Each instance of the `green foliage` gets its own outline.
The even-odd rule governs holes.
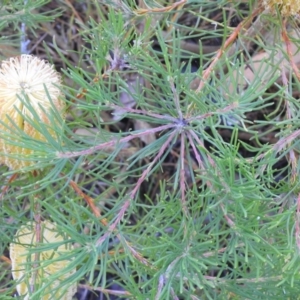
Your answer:
[[[300,131],[298,91],[299,83],[287,54],[285,44],[271,43],[270,34],[276,42],[285,26],[278,15],[268,16],[266,10],[259,13],[269,34],[262,30],[252,36],[249,27],[256,29],[256,21],[244,26],[236,40],[226,45],[237,25],[253,13],[256,4],[224,1],[182,1],[181,7],[170,1],[146,1],[142,8],[133,1],[90,2],[74,1],[73,11],[67,6],[58,9],[46,10],[49,1],[5,2],[0,8],[0,28],[6,28],[8,19],[15,27],[14,35],[21,41],[20,24],[24,21],[35,37],[47,21],[59,22],[61,10],[68,11],[68,22],[76,27],[77,47],[64,49],[59,37],[43,44],[45,55],[59,67],[65,83],[63,88],[68,108],[63,132],[53,124],[55,139],[30,105],[35,121],[33,126],[47,137],[47,143],[31,139],[16,127],[14,142],[9,135],[1,134],[2,139],[37,150],[31,158],[37,163],[12,182],[7,181],[14,172],[1,165],[1,184],[10,188],[2,193],[0,215],[2,236],[0,246],[1,254],[5,256],[18,228],[30,220],[45,219],[57,224],[58,231],[69,237],[74,248],[60,258],[71,262],[61,273],[76,268],[76,273],[61,283],[61,288],[77,282],[84,288],[126,299],[297,299],[300,292],[299,276],[300,214],[298,143]],[[1,261],[1,291],[7,299],[15,293],[12,289],[17,283],[10,278],[10,267]],[[37,245],[33,253],[58,246],[50,243]],[[222,52],[211,72],[209,66],[221,48]],[[52,119],[63,121],[54,107]],[[257,66],[259,53],[267,53]],[[291,35],[290,39],[298,47],[300,42]],[[39,299],[37,288],[30,299]],[[82,21],[74,11],[82,13]],[[95,208],[89,201],[92,197]]]

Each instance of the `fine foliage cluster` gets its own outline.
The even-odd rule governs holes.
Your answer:
[[[137,0],[109,1],[18,0],[0,2],[0,60],[22,54],[30,54],[48,60],[61,75],[66,111],[61,114],[57,110],[51,136],[31,104],[34,128],[45,135],[46,141],[35,140],[20,130],[15,130],[16,140],[0,132],[0,139],[33,150],[30,158],[35,164],[18,172],[0,165],[0,184],[2,189],[0,203],[0,287],[1,299],[12,299],[17,296],[18,281],[13,279],[9,251],[20,227],[31,222],[34,227],[44,221],[55,224],[59,236],[66,237],[64,241],[50,243],[34,241],[29,253],[34,255],[66,244],[68,251],[63,251],[58,260],[65,262],[57,274],[45,276],[38,284],[30,283],[30,299],[41,299],[43,280],[49,284],[58,278],[64,278],[56,288],[65,289],[76,283],[78,287],[74,299],[296,299],[300,293],[300,213],[299,154],[300,118],[299,89],[300,41],[297,16],[281,14],[283,4],[270,1],[180,0],[141,1]],[[19,267],[32,273],[44,267],[37,260]],[[46,264],[57,263],[57,257],[50,257]]]

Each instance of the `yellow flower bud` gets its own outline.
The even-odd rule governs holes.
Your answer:
[[[263,0],[263,4],[267,10],[268,10],[273,13],[277,12],[276,11],[276,6],[278,7],[278,11],[279,9],[281,15],[284,16],[288,17],[289,16],[293,16],[298,14],[300,10],[300,0]]]
[[[35,150],[29,147],[30,141],[21,138],[15,133],[19,130],[30,138],[43,142],[47,141],[45,135],[39,130],[36,127],[41,123],[46,126],[50,135],[55,139],[56,134],[52,129],[54,121],[56,127],[62,125],[54,118],[49,116],[53,115],[53,106],[63,117],[64,113],[64,103],[60,89],[61,79],[59,73],[54,70],[53,66],[44,60],[30,55],[23,55],[11,58],[2,62],[0,68],[0,119],[2,123],[0,123],[0,163],[7,165],[10,169],[21,171],[25,167],[31,166],[37,162],[29,159],[30,157],[41,156],[40,152],[35,154]],[[32,114],[33,109],[36,114]]]
[[[64,244],[57,247],[48,249],[39,253],[37,262],[34,253],[28,254],[29,250],[33,251],[36,244],[36,239],[35,224],[29,223],[20,228],[17,232],[15,236],[14,242],[10,244],[10,256],[12,263],[12,274],[14,279],[18,282],[17,289],[19,295],[26,295],[24,299],[26,300],[30,299],[28,292],[31,286],[35,287],[35,291],[38,289],[43,289],[40,300],[51,300],[55,299],[66,300],[71,300],[77,289],[77,284],[75,283],[66,288],[67,287],[59,287],[62,281],[69,278],[76,270],[72,270],[64,273],[58,278],[54,280],[49,277],[58,274],[71,262],[67,260],[60,260],[59,257],[70,250],[70,244]],[[46,246],[51,243],[59,243],[65,240],[65,238],[57,232],[56,225],[48,221],[41,222],[41,235],[42,239],[38,245],[39,246]],[[33,282],[33,277],[36,280]]]

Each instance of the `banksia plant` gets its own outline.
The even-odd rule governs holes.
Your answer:
[[[0,141],[0,162],[6,165],[11,169],[21,171],[26,167],[31,166],[36,162],[29,157],[43,156],[34,149],[28,147],[28,141],[22,139],[23,133],[30,139],[46,142],[48,140],[45,135],[51,136],[56,140],[56,132],[51,128],[54,122],[57,126],[61,126],[53,116],[53,108],[63,116],[64,105],[60,88],[61,80],[59,73],[54,70],[53,66],[44,60],[30,55],[23,55],[2,61],[0,69],[0,118],[1,122],[0,127],[1,136]],[[46,130],[39,130],[41,124]]]
[[[25,299],[31,299],[30,294],[34,292],[39,295],[37,299],[45,300],[52,299],[62,299],[64,300],[71,299],[76,292],[77,288],[76,282],[67,287],[64,284],[63,288],[59,287],[63,281],[69,278],[76,271],[72,269],[62,274],[61,270],[68,266],[71,261],[62,259],[61,256],[67,253],[70,249],[70,244],[65,243],[66,238],[59,234],[57,230],[56,225],[48,221],[41,222],[41,231],[40,235],[41,239],[38,243],[36,242],[38,233],[36,232],[35,227],[30,223],[22,226],[17,232],[15,236],[14,242],[10,244],[10,254],[12,265],[12,274],[14,279],[18,281],[17,288],[19,295],[26,295]],[[38,290],[29,292],[32,286],[38,287]],[[47,246],[53,243],[57,245],[55,248]],[[34,251],[35,246],[46,250],[38,250]],[[57,279],[53,280],[56,275]]]
[[[2,23],[15,17],[24,22],[40,13],[47,16],[51,14],[51,25],[34,19],[32,30],[25,32],[24,26],[10,26],[7,36],[13,36],[13,28],[21,29],[22,39],[28,33],[28,50],[44,57],[52,56],[64,78],[63,92],[68,102],[68,117],[62,129],[63,105],[60,101],[59,79],[53,85],[50,76],[37,76],[38,68],[28,86],[37,79],[46,104],[31,93],[18,72],[5,84],[12,89],[12,82],[20,82],[14,90],[14,113],[2,113],[0,139],[5,145],[0,151],[7,161],[1,160],[15,170],[13,176],[2,166],[0,199],[1,241],[1,299],[11,299],[19,291],[21,299],[40,300],[53,286],[52,299],[62,299],[71,284],[77,282],[80,287],[73,299],[153,299],[157,300],[186,299],[216,300],[221,299],[298,299],[300,294],[300,157],[299,136],[300,40],[295,20],[299,6],[293,1],[146,1],[71,1],[41,1],[11,6],[16,1],[7,1],[1,11],[7,9],[9,15]],[[39,228],[39,220],[51,220],[59,233],[70,239],[52,243]],[[62,269],[50,274],[46,267],[61,260]],[[14,278],[8,254],[9,248],[19,246],[12,254]],[[11,60],[20,64],[21,57],[6,61],[2,73],[7,70]],[[2,112],[10,99],[7,92],[0,106]],[[75,246],[71,251],[58,248],[71,242]],[[37,224],[23,230],[27,218]],[[29,9],[37,2],[46,4],[40,9]],[[43,259],[47,249],[52,249],[47,262]],[[52,165],[36,175],[35,170],[43,169],[49,161]],[[54,18],[53,8],[60,10],[62,15]],[[34,135],[24,130],[26,126],[38,132]],[[30,231],[32,235],[28,242],[22,240]],[[69,270],[77,270],[68,277],[63,277]],[[21,17],[23,11],[28,13],[28,17]],[[24,257],[19,251],[25,248]],[[58,93],[53,96],[52,88]]]

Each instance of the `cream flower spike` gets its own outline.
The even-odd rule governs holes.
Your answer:
[[[59,287],[62,281],[69,278],[77,270],[70,270],[62,275],[54,281],[50,282],[50,277],[57,274],[69,264],[70,260],[60,260],[59,257],[70,250],[71,245],[66,244],[40,252],[37,263],[38,269],[36,276],[33,276],[36,271],[31,268],[36,268],[35,263],[35,254],[31,253],[31,258],[27,251],[34,250],[36,237],[35,228],[34,224],[28,223],[20,228],[16,234],[13,243],[10,244],[10,256],[12,264],[12,273],[13,277],[17,282],[17,288],[18,294],[23,296],[26,295],[24,299],[29,300],[30,298],[28,294],[28,286],[35,286],[36,290],[42,288],[43,291],[39,300],[52,300],[56,299],[63,300],[71,300],[77,290],[77,284],[75,283],[67,287]],[[41,233],[42,239],[40,244],[46,248],[47,244],[63,242],[66,238],[59,234],[57,230],[56,225],[48,221],[41,222]],[[35,282],[31,282],[33,278],[35,278]]]
[[[276,6],[277,4],[278,10],[279,10],[281,15],[286,17],[290,16],[294,16],[298,14],[300,10],[300,0],[263,0],[263,4],[267,10],[268,10],[272,13],[275,13],[276,11],[275,5]]]
[[[0,133],[4,135],[0,139],[0,162],[15,170],[21,171],[25,167],[31,166],[37,162],[28,159],[34,154],[34,150],[26,147],[25,141],[23,146],[19,146],[20,139],[13,138],[14,133],[9,128],[16,130],[15,126],[26,134],[31,138],[42,141],[46,141],[46,137],[31,124],[41,122],[49,126],[54,121],[48,118],[54,105],[56,109],[63,117],[64,111],[64,104],[60,88],[61,80],[59,73],[54,70],[53,66],[44,60],[30,55],[23,55],[15,57],[2,61],[0,67],[0,120],[8,126],[0,123]],[[29,105],[31,110],[34,109],[40,120],[36,120],[26,104],[26,98],[30,101]],[[54,131],[49,130],[50,136],[55,137]],[[11,124],[11,119],[15,125]],[[62,124],[56,124],[58,127]],[[32,121],[28,122],[27,118]],[[49,99],[50,95],[51,101]]]

